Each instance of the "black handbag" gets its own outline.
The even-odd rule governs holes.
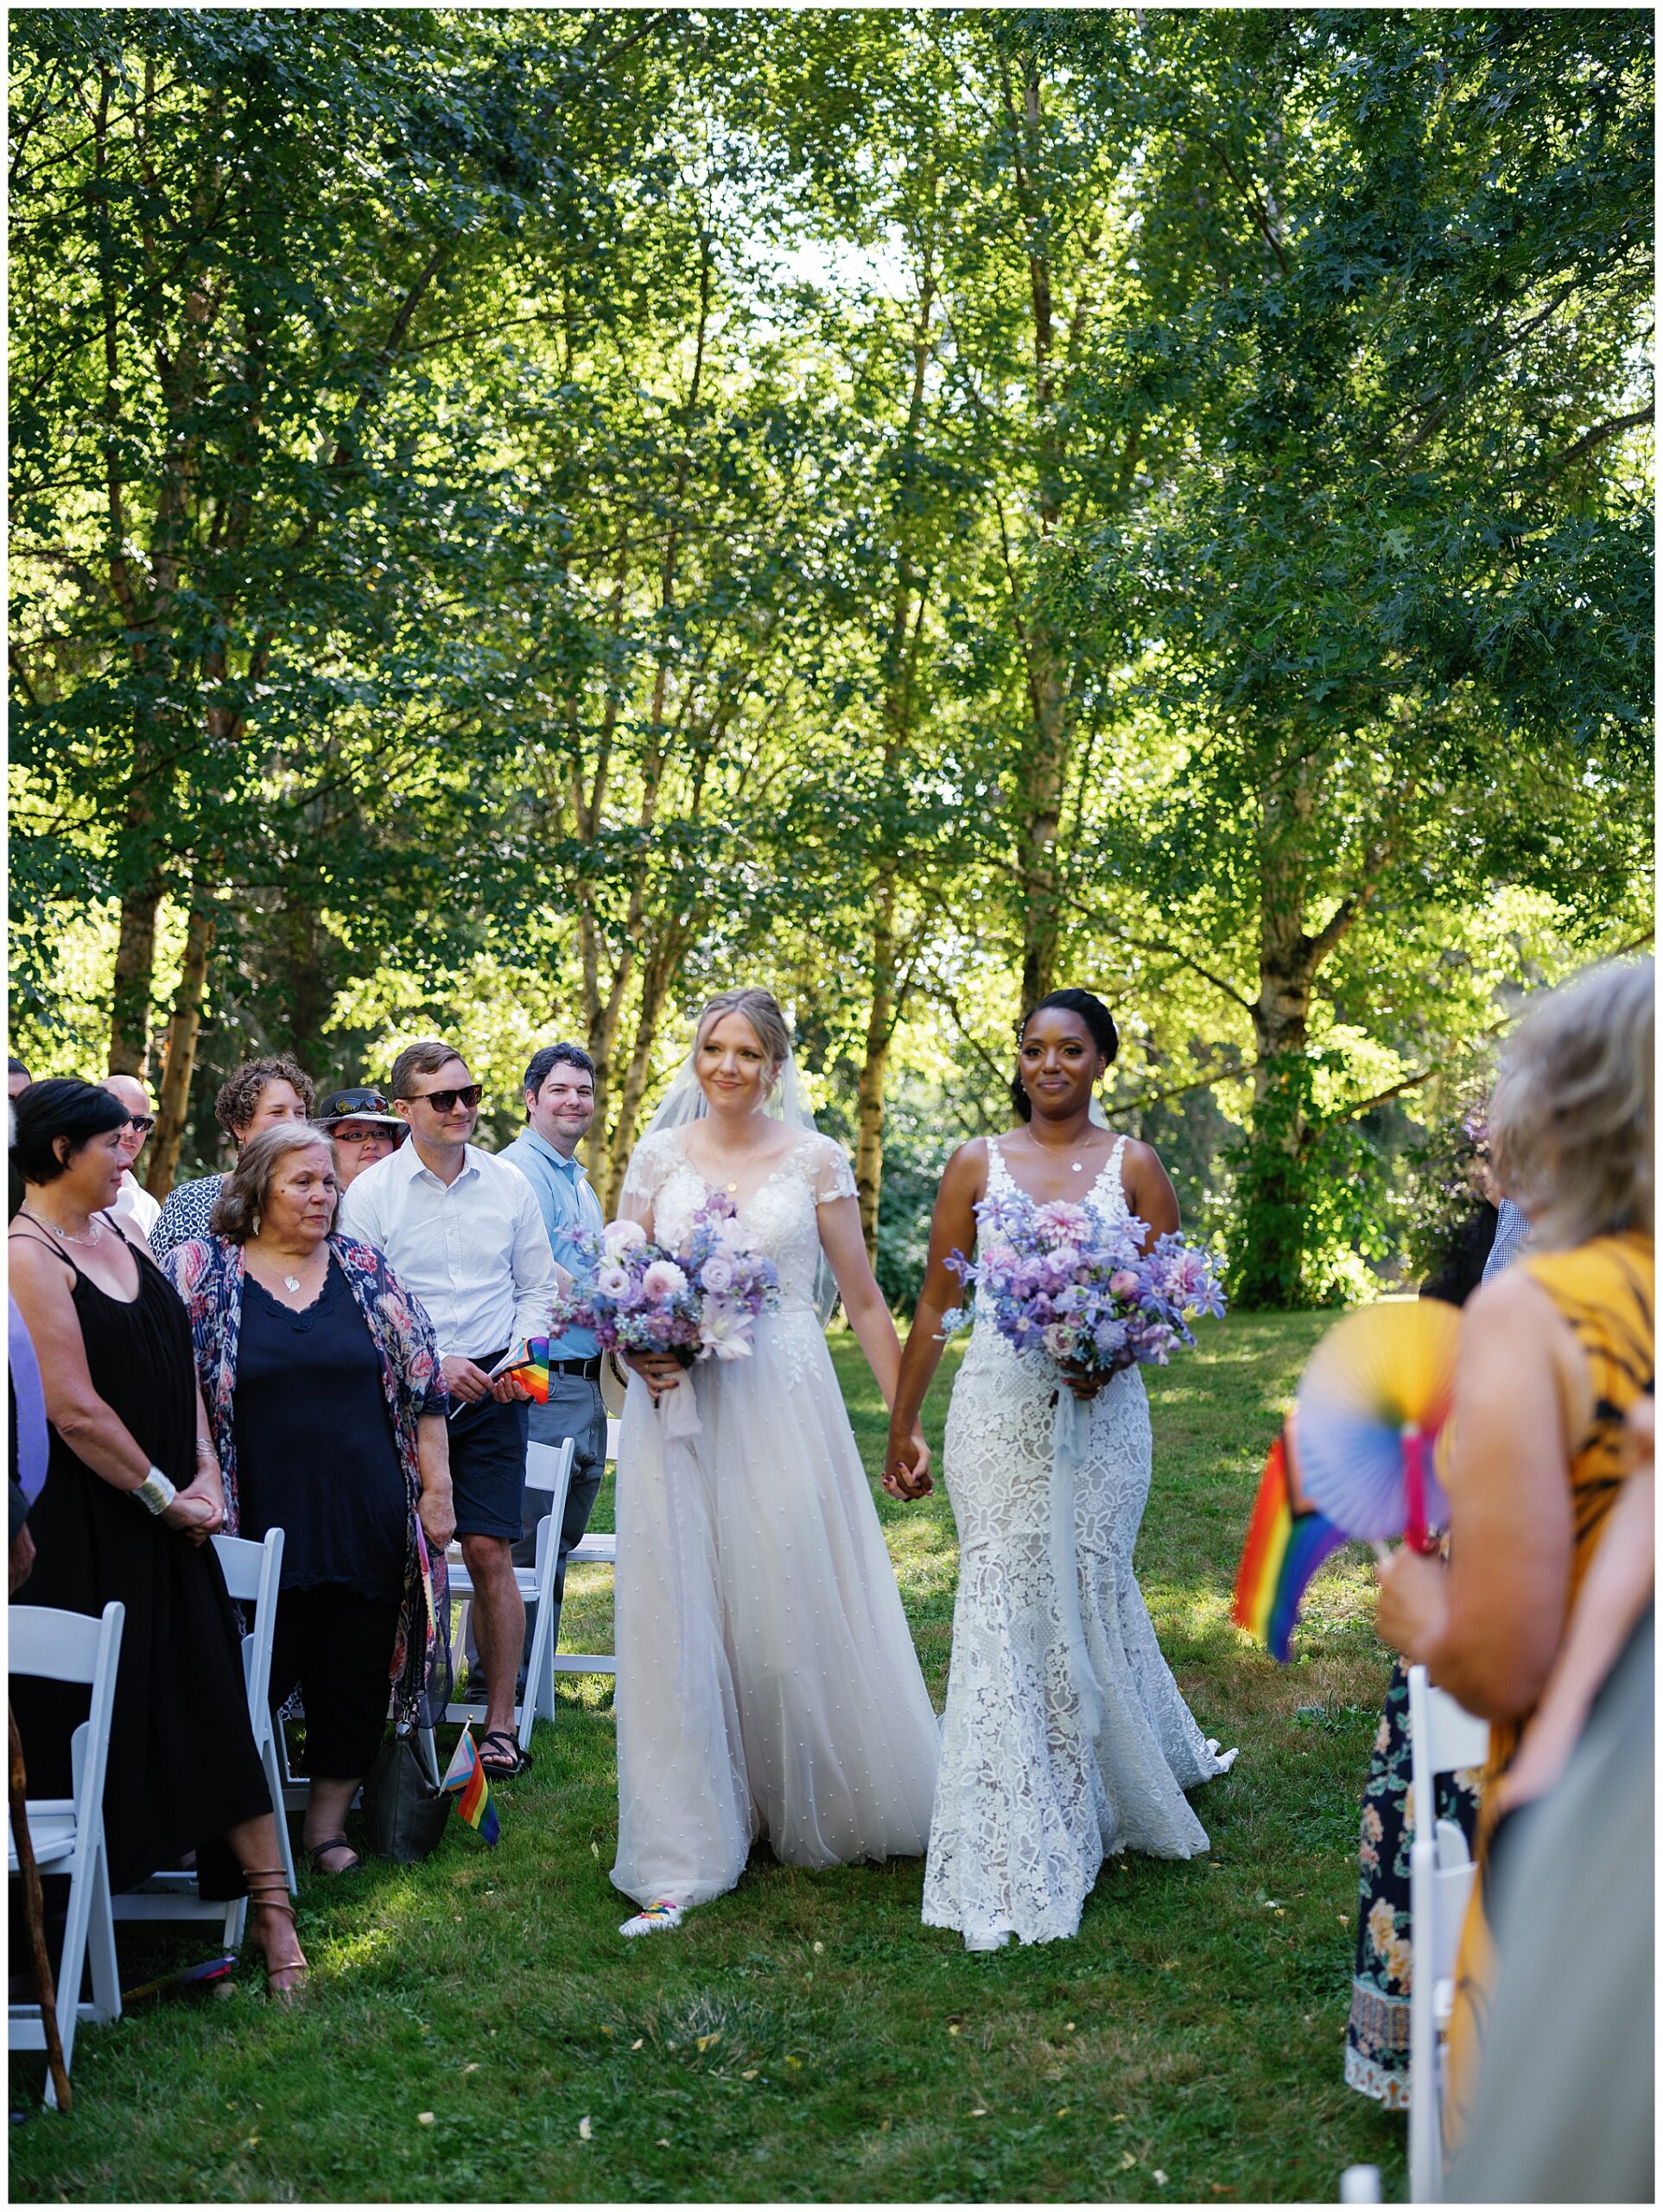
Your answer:
[[[441,1839],[452,1803],[427,1752],[427,1739],[412,1731],[393,1735],[381,1745],[364,1783],[362,1808],[366,1840],[371,1853],[398,1863],[417,1863],[430,1855]]]

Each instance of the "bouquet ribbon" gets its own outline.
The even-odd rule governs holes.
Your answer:
[[[689,1439],[702,1433],[702,1426],[693,1388],[690,1371],[684,1371],[683,1377],[674,1388],[659,1397],[657,1406],[663,1436],[666,1441]]]
[[[1089,1738],[1095,1743],[1101,1732],[1105,1717],[1104,1701],[1085,1642],[1080,1600],[1076,1524],[1076,1485],[1089,1446],[1091,1404],[1059,1382],[1053,1434],[1053,1454],[1050,1495],[1049,1547],[1050,1567],[1059,1607],[1070,1672]]]
[[[672,1700],[684,1712],[693,1698],[695,1668],[709,1663],[709,1655],[697,1648],[692,1628],[691,1586],[695,1580],[694,1555],[705,1540],[691,1504],[691,1489],[701,1475],[696,1441],[703,1431],[689,1371],[657,1402],[667,1479],[665,1484],[671,1579],[677,1626],[677,1662]]]

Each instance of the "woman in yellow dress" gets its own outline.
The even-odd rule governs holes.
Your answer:
[[[1573,1602],[1630,1465],[1623,1430],[1629,1407],[1653,1389],[1653,969],[1651,963],[1600,968],[1545,1000],[1513,1033],[1491,1107],[1492,1144],[1497,1178],[1531,1222],[1530,1256],[1478,1290],[1463,1310],[1454,1407],[1441,1472],[1451,1505],[1448,1563],[1401,1548],[1381,1572],[1380,1635],[1492,1727],[1477,1848],[1481,1878],[1462,1941],[1450,2043],[1444,2134],[1456,2143],[1483,2031],[1495,1964],[1484,1907],[1484,1873],[1499,1789],[1558,1655]]]

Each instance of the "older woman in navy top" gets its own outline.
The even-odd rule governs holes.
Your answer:
[[[303,1838],[316,1866],[330,1874],[350,1872],[359,1862],[342,1833],[347,1809],[382,1737],[393,1681],[401,1721],[441,1701],[428,1671],[446,1662],[437,1621],[445,1550],[454,1527],[445,1418],[447,1401],[430,1321],[376,1250],[333,1235],[339,1197],[329,1140],[310,1127],[276,1127],[249,1141],[213,1206],[213,1236],[181,1245],[164,1262],[190,1312],[198,1377],[210,1412],[225,1480],[227,1514],[245,1537],[281,1525],[286,1536],[270,1683],[274,1708],[300,1687],[305,1704],[310,1784]]]

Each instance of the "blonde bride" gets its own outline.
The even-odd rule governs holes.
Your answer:
[[[780,1274],[781,1305],[758,1319],[752,1357],[682,1369],[668,1355],[634,1355],[619,1450],[616,1598],[619,1834],[613,1882],[643,1909],[622,1925],[626,1936],[674,1929],[686,1910],[734,1886],[759,1837],[784,1861],[807,1868],[925,1850],[940,1741],[874,1506],[822,1332],[832,1279],[887,1405],[892,1402],[900,1360],[896,1332],[866,1256],[849,1160],[800,1105],[785,1017],[768,992],[744,988],[719,994],[701,1012],[691,1054],[630,1161],[620,1210],[659,1243],[677,1245],[713,1192],[724,1192]],[[684,1440],[668,1429],[657,1401],[671,1389],[693,1393],[700,1431]]]

